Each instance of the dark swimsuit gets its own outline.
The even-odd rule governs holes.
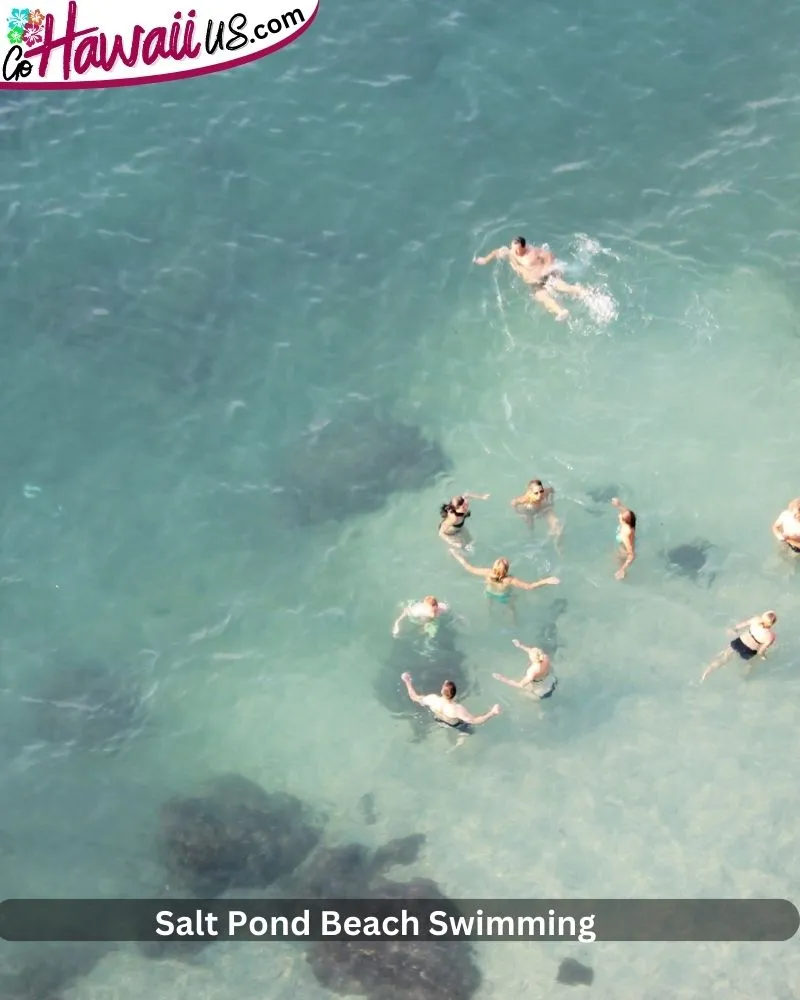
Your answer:
[[[743,642],[741,637],[736,637],[730,644],[730,648],[736,652],[743,660],[747,661],[758,655],[758,650],[750,647]],[[749,629],[748,633],[755,643],[757,642]]]
[[[439,716],[434,716],[435,721],[441,725],[452,729],[459,730],[466,733],[470,733],[473,731],[471,724],[459,719],[452,722],[438,717]]]
[[[456,533],[460,531],[464,526],[466,519],[471,516],[471,511],[467,511],[460,515],[458,511],[450,511],[458,516],[461,516],[461,520],[448,526],[452,532]],[[444,520],[446,515],[441,519]]]
[[[789,547],[789,549],[796,553],[800,554],[800,546],[795,545],[793,542],[786,540],[785,544]]]

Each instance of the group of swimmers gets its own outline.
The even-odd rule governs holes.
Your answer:
[[[470,500],[489,500],[490,494],[463,493],[441,506],[439,536],[449,547],[452,555],[469,573],[484,579],[486,597],[495,603],[507,606],[515,623],[516,619],[513,597],[516,590],[531,590],[560,583],[558,577],[547,577],[532,583],[511,575],[509,559],[499,558],[488,569],[472,565],[462,553],[472,548],[466,521],[471,515]],[[567,284],[561,276],[554,256],[547,247],[530,247],[523,236],[514,237],[510,246],[497,249],[486,256],[473,258],[476,264],[485,264],[494,259],[506,259],[531,289],[533,297],[559,320],[566,318],[567,312],[553,297],[553,291],[579,297],[587,291],[581,286]],[[702,673],[701,682],[736,655],[749,664],[744,672],[749,673],[756,657],[764,658],[776,640],[774,628],[778,618],[774,611],[768,611],[734,625],[731,642]],[[410,698],[418,704],[429,709],[438,722],[466,732],[501,712],[499,703],[482,715],[474,715],[456,700],[457,690],[452,680],[446,680],[439,693],[421,694],[415,691],[410,674],[404,673],[402,678]],[[528,670],[518,682],[496,672],[494,678],[538,700],[550,697],[558,686],[549,655],[542,648],[526,646],[514,638],[513,645],[525,652],[529,660]],[[524,493],[511,500],[511,506],[532,526],[540,518],[547,523],[550,535],[558,552],[563,527],[554,510],[555,490],[536,479],[530,481]],[[636,556],[637,515],[616,497],[610,501],[617,512],[617,580],[624,580]],[[421,600],[408,605],[394,623],[392,632],[396,637],[404,620],[415,622],[428,636],[435,636],[439,617],[451,609],[432,595]],[[772,526],[773,535],[787,551],[800,555],[800,497],[791,501]]]

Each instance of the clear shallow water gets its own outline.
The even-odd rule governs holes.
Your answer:
[[[798,207],[796,190],[798,79],[792,51],[800,13],[707,7],[566,9],[545,3],[511,10],[471,2],[463,11],[412,4],[325,8],[304,41],[254,67],[206,80],[120,93],[3,98],[0,152],[3,430],[2,667],[3,895],[138,894],[164,885],[152,848],[159,803],[214,772],[231,770],[318,803],[329,814],[326,839],[374,843],[417,830],[429,838],[416,873],[435,876],[449,896],[796,896],[800,874],[790,825],[796,785],[798,577],[771,547],[770,521],[798,489],[796,476]],[[280,513],[280,457],[354,393],[380,400],[439,440],[453,461],[452,483],[404,497],[349,523],[291,532]],[[567,953],[595,967],[594,997],[793,996],[799,965],[790,945],[481,946],[482,997],[564,995],[553,976]],[[375,702],[371,681],[388,655],[397,604],[432,590],[455,605],[479,710],[500,699],[505,713],[455,754],[444,739],[412,743],[410,729]],[[556,596],[569,601],[558,628],[558,695],[539,714],[490,679],[523,668],[503,623],[488,620],[480,586],[432,542],[438,505],[450,490],[491,491],[471,520],[479,565],[505,553],[523,578],[557,572],[563,585],[520,600],[520,639],[544,627]],[[296,949],[215,946],[195,966],[146,960],[125,948],[108,956],[66,996],[323,997]],[[40,743],[26,699],[71,663],[90,659],[141,680],[146,705],[135,736],[113,755]],[[567,328],[534,309],[504,271],[472,267],[470,259],[519,231],[549,242],[577,278],[608,289],[620,315],[604,324],[577,307]],[[778,652],[750,683],[732,666],[699,689],[690,685],[725,641],[726,624],[771,606],[780,612]],[[587,491],[612,484],[640,515],[640,556],[624,586],[612,578],[613,517],[587,511]],[[508,502],[532,475],[555,484],[566,529],[560,559],[509,512]],[[717,579],[708,589],[668,576],[660,550],[699,537],[717,545]],[[379,822],[365,828],[356,804],[366,790],[375,792]]]

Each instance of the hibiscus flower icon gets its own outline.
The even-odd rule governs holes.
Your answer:
[[[40,44],[43,39],[43,34],[41,26],[29,21],[25,27],[24,36],[23,36],[25,45],[29,47]]]
[[[14,8],[7,20],[10,35],[12,31],[16,31],[23,32],[30,18],[30,9],[18,9]]]
[[[44,23],[46,15],[40,9],[34,9],[36,10],[29,11],[28,24],[38,27]]]
[[[23,30],[20,28],[15,26],[10,29],[7,34],[8,41],[13,45],[21,44],[23,39]]]

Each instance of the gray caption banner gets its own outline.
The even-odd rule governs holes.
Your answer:
[[[10,941],[221,941],[225,940],[372,941],[386,940],[473,941],[569,941],[584,942],[707,941],[788,941],[800,928],[800,913],[791,901],[778,899],[730,900],[439,900],[414,899],[320,900],[176,900],[6,900],[0,903],[0,937]]]

